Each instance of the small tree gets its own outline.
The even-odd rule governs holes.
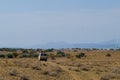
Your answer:
[[[17,53],[13,53],[13,55],[15,58],[20,54]]]
[[[106,57],[111,57],[111,54],[107,53],[109,54],[106,54]]]
[[[85,57],[86,56],[85,53],[81,53],[75,56],[78,58]]]
[[[5,55],[4,54],[0,54],[0,58],[5,58]]]
[[[6,54],[6,57],[9,58],[14,58],[13,54]]]

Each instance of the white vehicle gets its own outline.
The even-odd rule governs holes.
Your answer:
[[[47,54],[43,53],[40,53],[38,57],[39,60],[42,61],[47,61]]]

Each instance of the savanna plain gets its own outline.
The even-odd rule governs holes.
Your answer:
[[[120,80],[120,50],[118,49],[108,49],[110,50],[104,49],[82,49],[78,48],[68,49],[48,49],[44,50],[48,57],[47,61],[39,61],[38,58],[38,54],[43,50],[41,49],[5,49],[5,48],[0,50],[0,80]]]

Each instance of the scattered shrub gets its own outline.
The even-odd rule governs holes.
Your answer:
[[[110,78],[105,76],[103,76],[103,78],[102,76],[100,80],[110,80]]]
[[[31,57],[38,57],[38,54],[30,54]]]
[[[84,64],[76,63],[73,65],[76,67],[82,67],[83,65]]]
[[[29,68],[29,64],[27,63],[23,63],[21,66],[25,68]]]
[[[86,56],[85,53],[81,53],[75,56],[78,58],[85,57]]]
[[[69,58],[72,56],[70,54],[66,54],[66,57]]]
[[[50,57],[52,58],[50,59],[55,60],[56,59],[54,55]]]
[[[57,54],[57,56],[62,57],[66,56],[65,55],[65,53],[61,51],[58,51]]]
[[[108,74],[102,77],[101,78],[100,80],[110,80],[115,78],[114,74]]]
[[[28,76],[23,75],[23,76],[20,77],[20,80],[29,80]]]
[[[35,57],[39,57],[37,56],[39,55],[35,54],[24,53],[20,55],[19,58],[24,58]]]
[[[90,71],[91,66],[88,65],[84,65],[80,67],[81,70],[86,71]]]
[[[33,57],[38,57],[38,54],[32,54]]]
[[[54,50],[54,48],[49,49],[45,50],[47,52],[53,52]]]
[[[63,72],[63,69],[59,67],[58,66],[55,70],[57,73],[62,72]]]
[[[77,50],[74,50],[74,52],[77,52]]]
[[[53,71],[50,71],[49,70],[47,71],[46,69],[45,71],[42,72],[43,75],[49,75],[49,76],[57,77],[58,75],[61,72],[61,70],[53,70]],[[62,71],[63,71],[63,70]]]
[[[49,73],[49,71],[46,71],[46,70],[41,73],[44,75],[48,75]]]
[[[53,60],[55,60],[56,59],[54,54],[50,53],[48,56]]]
[[[50,66],[53,68],[50,70],[44,70],[41,72],[43,75],[47,75],[55,77],[59,75],[58,74],[64,71],[63,69],[57,66],[58,67],[54,66]]]
[[[17,71],[14,69],[15,70],[12,70],[8,73],[12,76],[16,76],[17,75]]]
[[[69,67],[68,70],[71,70],[76,72],[80,72],[80,69],[77,67]]]
[[[32,69],[36,70],[40,70],[42,69],[38,66],[32,66]]]
[[[58,74],[57,72],[53,71],[52,73],[52,71],[47,74],[50,76],[56,77]]]
[[[30,52],[26,49],[21,52],[23,53],[28,53]]]
[[[81,69],[84,71],[90,71],[90,69],[85,67]]]
[[[107,53],[109,54],[106,54],[106,57],[111,57],[111,54]]]
[[[25,53],[24,53],[20,55],[20,58],[25,58],[30,57],[30,55]]]
[[[4,54],[0,54],[0,58],[5,58],[5,55]]]
[[[13,54],[6,54],[6,58],[14,58]]]
[[[119,74],[120,74],[120,68],[115,68],[112,72],[112,73]]]
[[[13,53],[13,55],[15,58],[20,54],[17,53]]]
[[[73,71],[80,72],[80,70],[78,69],[73,69],[75,70]]]

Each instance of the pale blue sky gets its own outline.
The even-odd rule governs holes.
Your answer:
[[[49,42],[57,42],[62,41],[70,43],[92,43],[104,41],[114,39],[120,39],[120,0],[0,0],[0,45],[3,46],[23,46],[41,44],[45,44]]]

